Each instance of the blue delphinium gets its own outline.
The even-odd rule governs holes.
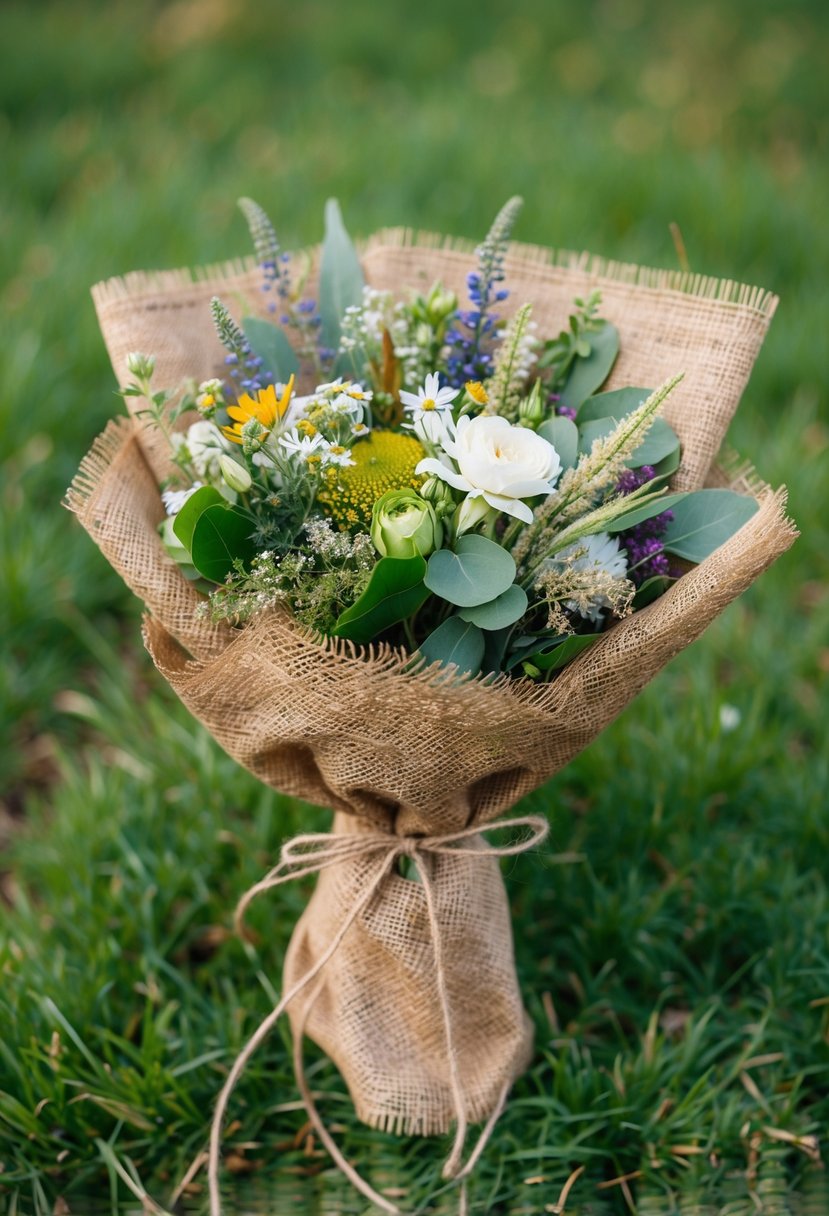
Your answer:
[[[459,309],[454,316],[458,324],[447,331],[445,341],[449,349],[446,367],[446,379],[451,386],[460,387],[469,380],[484,380],[491,375],[493,362],[492,345],[497,335],[498,315],[491,311],[492,305],[508,298],[509,291],[496,285],[505,279],[503,266],[510,234],[522,203],[520,197],[514,197],[507,202],[497,215],[485,240],[477,249],[478,269],[467,276],[467,290],[472,309]]]

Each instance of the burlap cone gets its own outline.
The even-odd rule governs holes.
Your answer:
[[[777,301],[758,290],[515,246],[506,266],[512,306],[532,299],[541,334],[555,334],[565,323],[574,296],[599,286],[603,312],[621,331],[621,353],[610,384],[650,387],[683,370],[686,378],[670,399],[667,416],[684,444],[677,488],[726,483],[758,497],[759,510],[739,533],[647,608],[624,620],[546,686],[522,680],[462,681],[446,671],[406,672],[406,656],[383,647],[370,652],[310,638],[284,612],[267,613],[240,630],[209,626],[193,617],[198,596],[164,552],[155,529],[163,514],[156,483],[167,461],[153,434],[127,420],[111,424],[86,459],[68,501],[100,548],[148,608],[144,638],[157,666],[191,711],[229,753],[269,786],[336,810],[389,833],[437,835],[491,820],[561,768],[593,739],[655,675],[792,543],[796,533],[784,510],[785,499],[746,473],[735,477],[712,467]],[[425,1132],[445,1130],[453,1116],[442,1068],[446,1042],[432,995],[434,975],[418,884],[393,876],[345,940],[308,1015],[307,1032],[338,1062],[360,1117],[375,1125]],[[456,944],[448,958],[448,986],[461,1028],[458,1047],[470,1118],[484,1117],[501,1085],[525,1065],[530,1039],[515,980],[508,912],[496,861],[443,864],[437,876],[446,931]],[[236,313],[259,308],[258,271],[245,264],[218,268],[196,283],[188,272],[129,276],[94,289],[99,318],[116,374],[123,381],[128,350],[156,353],[159,385],[220,373],[223,352],[213,333],[207,301],[218,293]],[[368,281],[396,292],[440,279],[460,292],[474,260],[469,252],[395,233],[376,236],[363,252]],[[293,939],[287,965],[289,981],[321,954],[361,880],[357,862],[326,871]]]

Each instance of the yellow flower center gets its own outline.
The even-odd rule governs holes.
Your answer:
[[[312,438],[317,432],[317,427],[307,419],[303,419],[297,423],[297,429],[307,436]]]
[[[436,403],[434,400],[435,399],[427,398],[421,402],[421,409],[425,411],[432,411],[437,408]]]
[[[419,487],[424,478],[414,476],[415,467],[425,454],[421,445],[413,436],[387,430],[375,430],[365,439],[354,445],[350,452],[354,465],[337,469],[338,476],[317,496],[324,510],[342,530],[357,525],[368,528],[370,524],[373,504],[387,490],[404,488],[410,486]]]

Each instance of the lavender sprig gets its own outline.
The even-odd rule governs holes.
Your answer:
[[[241,328],[234,322],[227,309],[218,297],[212,297],[211,308],[215,328],[221,342],[228,352],[225,359],[229,375],[236,389],[240,389],[246,392],[256,392],[271,382],[270,377],[262,371],[264,361],[254,354]]]
[[[628,576],[638,588],[652,576],[672,576],[674,572],[664,549],[664,537],[668,526],[674,519],[673,511],[667,510],[637,524],[621,533],[619,538],[628,555]],[[626,470],[619,479],[617,489],[619,493],[627,495],[654,479],[656,470],[651,466],[645,465],[638,469]]]

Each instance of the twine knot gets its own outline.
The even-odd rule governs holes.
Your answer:
[[[208,1162],[208,1179],[211,1216],[222,1216],[218,1177],[222,1126],[229,1098],[247,1063],[292,1000],[316,978],[336,952],[352,924],[368,906],[401,856],[411,859],[422,883],[434,952],[437,994],[444,1028],[449,1081],[455,1110],[456,1128],[453,1147],[442,1169],[443,1178],[462,1180],[472,1171],[488,1140],[505,1103],[510,1081],[505,1084],[473,1151],[465,1164],[461,1164],[467,1129],[466,1100],[461,1081],[445,969],[443,936],[435,905],[434,880],[425,861],[427,855],[451,855],[485,859],[515,855],[533,848],[542,842],[549,830],[545,817],[528,815],[487,823],[441,835],[399,836],[392,833],[358,832],[352,835],[302,834],[284,843],[278,864],[239,899],[234,918],[237,931],[241,932],[246,907],[262,893],[282,884],[355,859],[377,857],[377,868],[324,952],[260,1024],[234,1062],[217,1101],[211,1128]],[[294,1040],[294,1061],[297,1084],[309,1117],[326,1149],[342,1172],[364,1196],[393,1216],[404,1216],[400,1209],[372,1188],[346,1160],[331,1137],[317,1109],[305,1077],[302,1059],[302,1023]],[[503,828],[529,828],[530,834],[503,845],[481,846],[481,836]],[[466,1206],[465,1182],[461,1191],[462,1211]],[[306,1017],[312,1001],[304,1011]]]

